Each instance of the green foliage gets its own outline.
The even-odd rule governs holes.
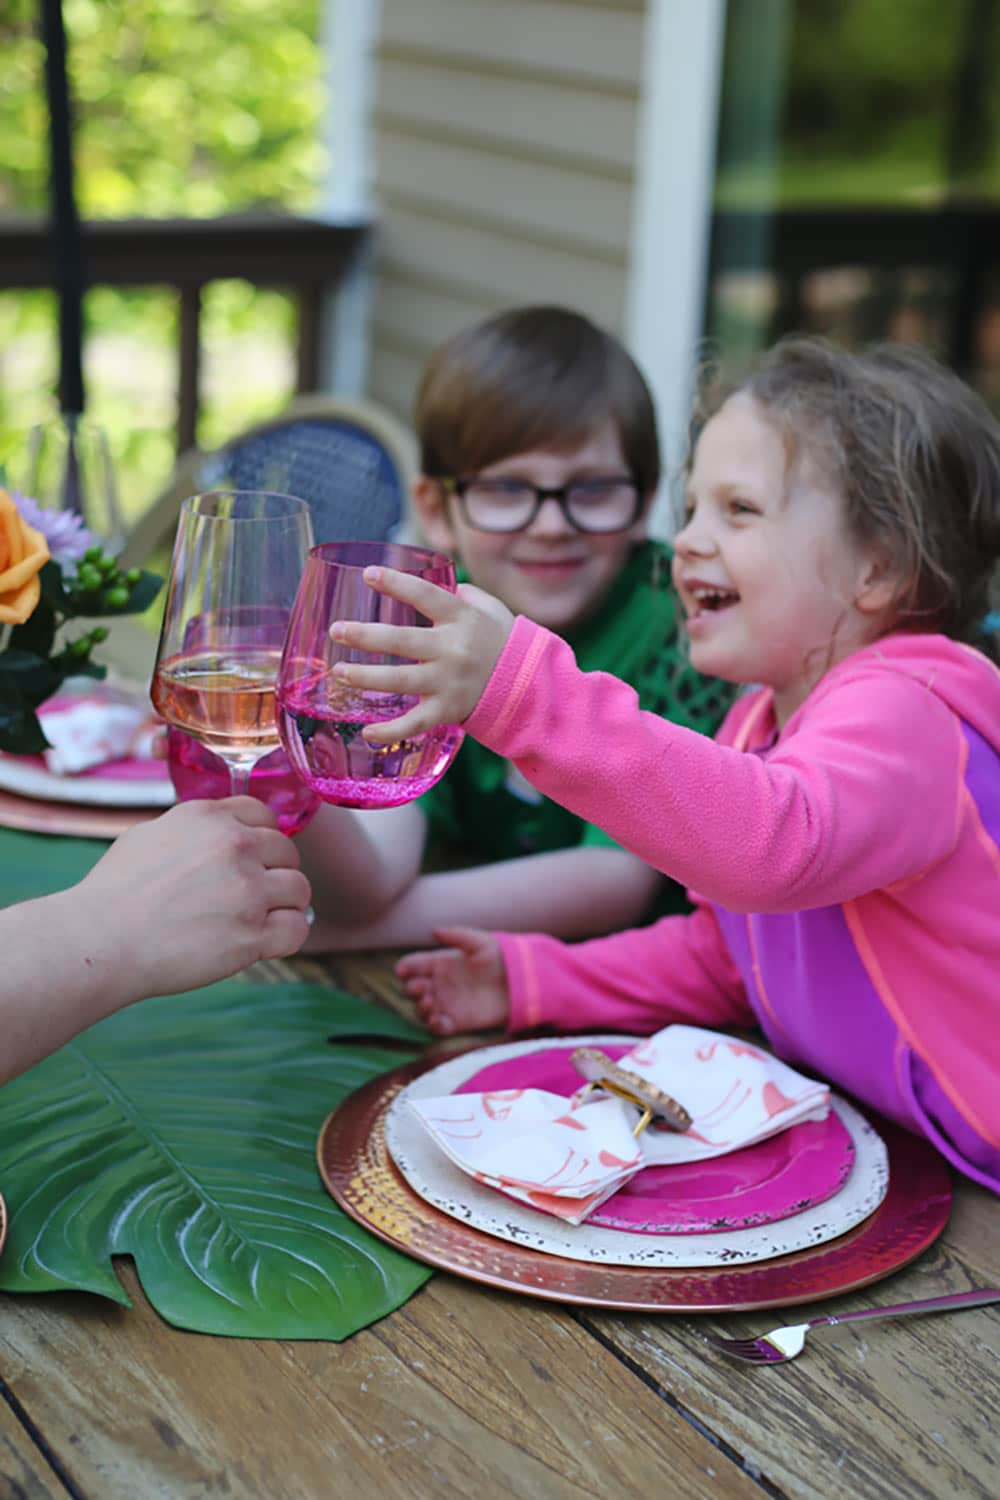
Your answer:
[[[112,558],[105,558],[99,546],[92,546],[74,570],[64,574],[58,563],[49,559],[39,573],[41,593],[38,603],[26,622],[11,628],[0,654],[0,751],[17,754],[37,754],[49,746],[36,713],[39,706],[56,692],[68,676],[104,677],[106,670],[91,659],[91,650],[105,640],[107,632],[102,626],[70,638],[61,634],[70,621],[144,613],[152,605],[162,587],[162,578],[135,568],[123,576]]]
[[[305,212],[315,206],[328,161],[320,132],[325,67],[318,38],[320,0],[63,0],[75,118],[75,160],[80,213],[87,218],[214,216],[252,207]],[[127,520],[139,515],[167,480],[175,457],[177,300],[168,290],[95,288],[85,296],[85,375],[90,413],[108,432]],[[287,297],[236,283],[216,283],[205,293],[202,443],[207,444],[280,407],[291,394],[292,307]],[[5,0],[0,7],[0,214],[48,212],[47,114],[37,0]],[[58,359],[55,297],[47,292],[0,292],[0,459],[15,476],[28,427],[54,409]]]
[[[1000,62],[1000,0],[824,0],[729,0],[718,199],[725,206],[933,201],[957,190],[995,197],[1000,195],[1000,95],[994,77]]]
[[[63,0],[76,127],[75,148],[80,212],[85,217],[210,216],[253,205],[306,211],[314,202],[326,161],[317,130],[322,107],[322,56],[316,41],[319,0]],[[47,157],[43,48],[36,32],[38,7],[34,0],[6,0],[0,23],[0,211],[42,212],[46,209]]]

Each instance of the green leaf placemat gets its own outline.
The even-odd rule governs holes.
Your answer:
[[[0,907],[49,894],[78,883],[108,849],[108,843],[103,841],[17,831],[0,827]]]
[[[339,1209],[321,1183],[315,1161],[316,1140],[325,1116],[348,1092],[406,1057],[379,1045],[379,1038],[413,1040],[422,1035],[404,1020],[356,998],[314,983],[264,984],[232,980],[182,996],[157,997],[116,1013],[0,1089],[0,1183],[11,1219],[8,1240],[0,1261],[0,1291],[87,1290],[130,1305],[112,1267],[112,1255],[132,1255],[149,1301],[168,1322],[198,1331],[241,1336],[341,1339],[401,1305],[427,1278],[429,1271],[376,1240]]]

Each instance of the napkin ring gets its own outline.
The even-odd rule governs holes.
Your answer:
[[[647,1127],[654,1117],[662,1120],[668,1128],[680,1132],[688,1130],[692,1123],[691,1116],[685,1108],[646,1079],[622,1067],[597,1048],[580,1046],[571,1053],[570,1061],[576,1071],[588,1081],[582,1095],[599,1088],[642,1110],[642,1115],[632,1132],[636,1137]]]

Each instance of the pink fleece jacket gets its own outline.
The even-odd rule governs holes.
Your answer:
[[[538,788],[690,888],[699,905],[695,914],[571,948],[550,938],[501,935],[512,995],[511,1028],[608,1026],[646,1032],[675,1019],[728,1026],[759,1021],[782,1054],[815,1067],[880,1108],[887,1108],[884,1072],[902,1066],[873,1036],[870,1063],[851,997],[869,994],[960,1117],[991,1149],[1000,1147],[1000,672],[980,653],[941,636],[894,634],[854,654],[829,671],[778,735],[768,689],[738,699],[714,742],[640,710],[633,689],[605,673],[581,674],[563,640],[520,617],[481,699],[464,728],[515,764]]]

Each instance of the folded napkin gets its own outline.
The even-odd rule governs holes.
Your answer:
[[[46,768],[55,775],[75,775],[108,762],[132,759],[150,759],[153,738],[159,723],[151,708],[147,694],[139,690],[88,679],[67,679],[62,690],[39,708],[39,718],[50,747],[43,752]]]
[[[693,1122],[683,1134],[654,1125],[633,1137],[641,1111],[624,1101],[596,1090],[567,1097],[544,1090],[509,1088],[481,1094],[463,1093],[408,1101],[410,1110],[435,1143],[463,1171],[500,1192],[577,1225],[643,1167],[688,1163],[742,1149],[803,1121],[824,1119],[829,1109],[829,1088],[799,1073],[761,1049],[713,1031],[676,1024],[665,1028],[616,1060],[619,1066],[648,1080],[684,1106]]]

